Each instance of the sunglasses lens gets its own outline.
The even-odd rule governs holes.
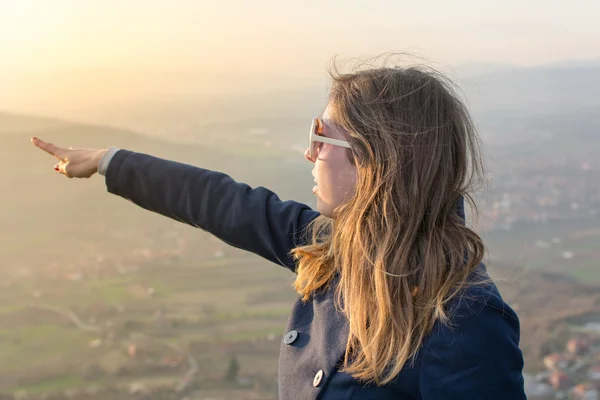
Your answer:
[[[316,143],[313,139],[314,135],[317,133],[318,125],[316,118],[312,121],[311,129],[309,132],[309,145],[308,150],[309,148],[309,154],[308,154],[311,159],[315,156],[316,148]]]
[[[322,145],[322,142],[313,140],[315,136],[322,136],[322,127],[321,122],[318,118],[314,118],[309,135],[309,157],[314,160],[319,150]]]

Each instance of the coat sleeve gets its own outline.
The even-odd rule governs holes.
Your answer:
[[[526,395],[524,391],[523,368],[524,363],[522,353],[519,348],[520,326],[516,313],[501,299],[496,290],[481,300],[481,296],[476,300],[462,299],[450,326],[436,325],[432,334],[425,342],[422,351],[424,351],[420,369],[418,386],[421,400],[457,400],[461,399],[480,400],[526,400]]]
[[[295,262],[289,254],[291,249],[304,243],[303,228],[320,214],[306,205],[292,201],[281,201],[276,194],[262,187],[252,188],[246,184],[237,182],[225,174],[126,150],[119,150],[112,157],[106,171],[106,183],[108,192],[121,196],[146,209],[209,232],[228,244],[254,253],[266,259],[295,271]]]

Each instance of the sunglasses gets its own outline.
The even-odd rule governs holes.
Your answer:
[[[342,140],[325,137],[323,135],[324,122],[318,117],[317,118],[313,118],[311,128],[309,132],[309,140],[308,155],[310,159],[314,162],[317,154],[321,147],[322,143],[326,143],[347,148],[351,148],[350,144],[346,141]]]

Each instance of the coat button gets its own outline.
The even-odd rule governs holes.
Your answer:
[[[284,342],[286,345],[290,345],[296,340],[298,336],[298,332],[295,330],[291,330],[291,331],[287,333],[284,337]]]
[[[313,386],[316,387],[319,385],[323,377],[323,370],[319,370],[316,374],[313,380]]]

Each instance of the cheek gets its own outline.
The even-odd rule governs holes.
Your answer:
[[[345,153],[345,149],[336,149],[342,151],[332,151],[328,152],[325,145],[324,149],[321,153],[315,164],[319,187],[324,196],[328,197],[330,201],[338,202],[342,201],[350,197],[354,192],[356,184],[356,169],[349,161]]]
[[[337,148],[336,159],[335,157],[337,174],[338,187],[344,192],[339,194],[341,195],[348,196],[353,194],[356,184],[357,179],[357,175],[356,168],[352,164],[348,158],[347,150],[343,148]]]
[[[343,171],[340,175],[340,196],[343,196],[343,199],[346,200],[350,198],[354,193],[356,185],[357,178],[356,171],[352,165],[348,163]]]

